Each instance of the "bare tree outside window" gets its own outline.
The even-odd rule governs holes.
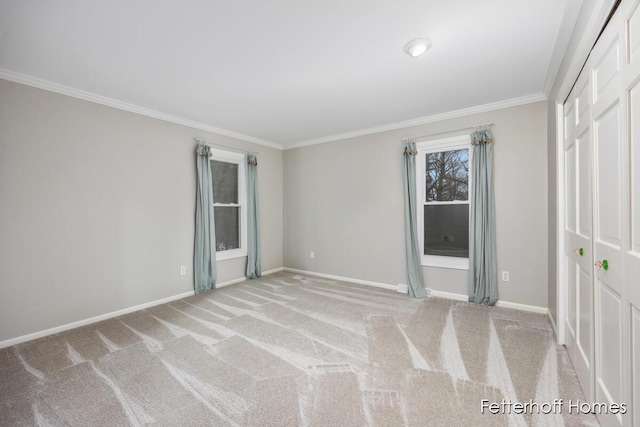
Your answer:
[[[443,201],[468,200],[468,178],[469,172],[468,149],[431,153],[427,153],[425,157],[426,165],[426,194],[425,201]]]
[[[442,256],[468,258],[469,248],[469,203],[469,149],[460,149],[448,151],[425,153],[425,195],[423,212],[424,236],[424,254]]]
[[[216,243],[216,251],[218,252],[231,250],[240,248],[240,209],[238,192],[239,188],[238,164],[215,160],[211,160],[211,166],[213,186],[214,211]]]

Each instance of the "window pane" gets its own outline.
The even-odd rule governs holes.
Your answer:
[[[468,258],[469,254],[469,204],[448,204],[444,205],[424,205],[424,255],[433,255]]]
[[[468,200],[468,149],[457,150],[432,153],[426,153],[425,159],[426,165],[425,190],[426,188],[426,201],[445,201]]]
[[[221,203],[225,204],[238,203],[238,164],[219,161],[211,160],[213,191],[213,195],[214,203]]]
[[[240,234],[239,221],[240,207],[214,207],[215,230],[216,240],[216,251],[222,251],[240,248]]]

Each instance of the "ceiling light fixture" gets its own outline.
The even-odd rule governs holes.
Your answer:
[[[428,38],[418,38],[420,39],[415,39],[408,42],[404,47],[404,52],[410,56],[414,58],[419,56],[426,52],[433,44],[432,40]]]

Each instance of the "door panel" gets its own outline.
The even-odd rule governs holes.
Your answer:
[[[575,129],[576,123],[577,125],[575,106],[575,97],[571,97],[564,103],[564,128],[565,146],[567,141],[569,141],[569,135],[572,134]]]
[[[566,210],[565,229],[573,234],[576,230],[576,209],[577,211],[576,200],[577,186],[576,171],[577,167],[576,165],[577,159],[575,147],[575,143],[565,151],[565,158],[566,164],[565,166],[566,176],[565,180],[567,189],[566,194]],[[571,239],[571,243],[573,244],[573,239]]]
[[[625,155],[629,159],[628,170],[626,176],[628,185],[627,204],[628,229],[625,238],[626,243],[624,260],[625,276],[624,290],[626,315],[629,323],[629,342],[627,348],[627,354],[628,359],[625,364],[629,371],[628,395],[633,405],[631,409],[631,416],[632,420],[629,425],[640,426],[640,1],[635,1],[626,16],[627,58],[626,62],[627,66],[624,71],[624,90],[627,108],[626,118],[629,135]]]
[[[624,253],[627,226],[625,222],[626,184],[624,173],[626,168],[625,143],[625,116],[626,106],[622,98],[623,90],[621,28],[620,13],[616,13],[592,53],[595,65],[592,72],[596,94],[591,112],[594,132],[593,178],[594,182],[594,282],[596,287],[595,312],[595,401],[609,404],[626,402],[625,354]],[[599,419],[603,425],[623,425],[623,416],[619,414],[601,414]]]
[[[593,71],[594,79],[594,93],[593,100],[594,104],[600,102],[605,98],[618,95],[618,94],[615,90],[611,93],[610,87],[615,84],[615,80],[619,77],[619,44],[616,37],[611,43],[594,67]],[[608,104],[610,103],[605,99],[604,102]]]
[[[628,56],[627,64],[630,64],[640,62],[638,58],[640,57],[640,2],[636,2],[632,8],[627,19],[627,58]]]
[[[577,342],[582,362],[588,371],[591,365],[592,326],[593,310],[593,296],[590,276],[589,272],[579,267],[578,275],[577,288],[578,294],[577,298],[578,302],[578,310],[579,318],[577,336]]]
[[[630,182],[630,196],[631,201],[630,206],[630,229],[631,251],[640,256],[640,124],[637,117],[640,117],[640,83],[636,82],[628,92],[629,104],[629,112],[628,117],[630,124],[630,146],[629,152],[631,177]],[[636,14],[640,15],[640,11]],[[632,120],[635,116],[636,120]]]
[[[576,305],[577,297],[577,274],[578,268],[574,261],[569,257],[565,256],[567,267],[566,266],[568,291],[568,300],[571,302],[568,304],[567,323],[569,327],[569,332],[572,336],[574,343],[576,340],[577,332],[577,303]]]
[[[578,171],[576,184],[578,193],[577,220],[577,235],[587,240],[581,243],[587,244],[591,237],[592,204],[590,183],[590,154],[591,150],[588,131],[576,140],[577,156],[577,167]],[[586,265],[582,268],[588,268]]]
[[[633,399],[633,414],[632,412],[633,420],[632,425],[636,426],[640,425],[640,309],[636,306],[631,305],[631,310],[631,357],[631,388]]]
[[[620,177],[619,173],[620,167],[621,121],[619,104],[616,104],[600,118],[594,121],[596,152],[596,164],[597,230],[596,241],[611,245],[619,250],[621,245],[621,223],[620,219],[621,211]]]
[[[590,373],[592,364],[593,344],[593,299],[592,276],[592,208],[591,161],[592,155],[591,134],[589,73],[586,73],[579,78],[574,88],[575,95],[570,95],[566,104],[565,115],[566,130],[564,143],[565,181],[565,276],[568,289],[565,316],[566,347],[583,389],[584,394],[589,398],[592,392],[592,381]]]
[[[589,129],[590,123],[590,107],[591,103],[589,97],[589,82],[587,77],[577,80],[576,86],[575,109],[575,120],[576,134],[582,134]]]
[[[600,328],[600,343],[597,355],[599,375],[597,381],[600,387],[611,402],[622,402],[622,315],[622,303],[619,295],[605,284],[599,281],[598,282],[599,312],[601,321]]]
[[[572,236],[573,242],[574,257],[573,258],[580,268],[589,273],[589,278],[592,267],[592,245],[591,241],[592,237],[592,191],[591,178],[592,174],[591,161],[592,153],[590,123],[588,119],[577,126],[576,131],[579,135],[575,139],[575,153],[571,152],[575,157],[573,168],[575,168],[574,175],[575,207],[574,216],[575,232]],[[582,255],[579,254],[582,249]]]

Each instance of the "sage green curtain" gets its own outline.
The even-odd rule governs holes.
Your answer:
[[[214,289],[216,282],[216,244],[213,199],[213,187],[211,169],[209,157],[211,149],[208,145],[199,145],[197,149],[197,177],[196,210],[194,268],[195,292],[197,294]]]
[[[415,142],[410,141],[405,144],[404,153],[403,177],[404,183],[405,231],[408,290],[411,296],[417,298],[422,298],[427,296],[426,290],[424,286],[424,281],[421,264],[417,228],[417,219],[416,167],[415,163],[417,154]]]
[[[257,180],[257,160],[256,156],[248,153],[247,158],[247,251],[246,279],[251,279],[256,278],[261,276],[261,261],[260,250],[259,227],[258,187]]]
[[[471,134],[472,152],[472,193],[470,201],[469,254],[469,301],[478,304],[494,306],[498,299],[496,251],[494,187],[493,178],[493,133],[489,130],[480,130]]]

